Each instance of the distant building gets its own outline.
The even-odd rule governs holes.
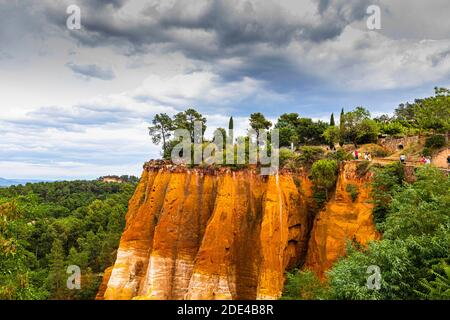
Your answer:
[[[103,176],[105,177],[100,177],[99,180],[106,183],[124,183],[124,180],[121,178],[117,176]]]

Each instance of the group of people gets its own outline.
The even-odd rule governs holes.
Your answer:
[[[426,156],[422,155],[420,161],[422,164],[426,165],[430,165],[431,163],[431,157]],[[400,162],[403,164],[407,163],[406,162],[406,156],[403,154],[401,154],[400,157]]]
[[[426,157],[422,155],[420,162],[423,164],[427,165],[431,164],[431,157]]]
[[[368,152],[364,152],[364,160],[369,161],[373,160],[372,159],[372,157],[370,153]],[[359,160],[359,154],[358,150],[355,150],[354,152],[354,156],[355,160]]]

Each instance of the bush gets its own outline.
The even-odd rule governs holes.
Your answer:
[[[390,166],[382,172],[375,175],[378,180],[378,188],[390,193],[391,200],[387,199],[387,215],[382,240],[370,242],[367,248],[348,246],[346,256],[340,259],[327,274],[329,281],[332,297],[336,299],[416,299],[420,298],[433,299],[448,299],[450,283],[448,266],[450,261],[450,214],[448,210],[450,206],[450,200],[448,193],[450,186],[450,179],[438,169],[426,166],[417,170],[417,180],[412,184],[397,188],[393,187],[399,183],[396,171],[401,171],[394,166]],[[379,290],[372,290],[367,287],[370,274],[368,266],[378,266],[381,273]]]
[[[300,147],[300,151],[299,160],[302,162],[306,164],[311,164],[317,160],[321,159],[322,158],[324,154],[324,150],[320,147],[306,146]]]
[[[425,146],[427,148],[434,149],[438,149],[444,147],[446,144],[445,137],[442,135],[435,135],[426,139]]]
[[[348,160],[352,160],[353,158],[352,154],[347,152],[343,149],[342,148],[334,152],[332,152],[328,153],[327,158],[333,160],[340,162]]]
[[[298,159],[298,155],[290,150],[286,148],[280,148],[279,153],[279,162],[280,168],[287,167],[294,168],[296,167],[296,163]]]
[[[286,282],[281,299],[284,300],[305,300],[322,299],[326,299],[328,295],[328,287],[326,283],[322,283],[315,273],[309,270],[301,271],[296,269],[292,272],[286,274]]]
[[[389,151],[385,148],[379,145],[375,144],[370,144],[365,146],[365,151],[369,152],[372,156],[380,158],[385,157],[389,155]]]
[[[333,187],[337,179],[337,172],[338,170],[337,163],[335,160],[323,159],[315,162],[312,167],[311,171],[311,175],[313,180],[317,186],[322,187],[326,189]]]
[[[370,161],[360,161],[362,162],[358,162],[356,168],[356,173],[358,177],[363,177],[368,171],[370,167]]]
[[[450,265],[444,264],[442,268],[444,270],[445,276],[440,274],[434,270],[430,270],[431,274],[435,275],[435,279],[431,281],[424,279],[421,280],[420,283],[424,288],[425,293],[422,296],[427,299],[438,300],[450,300]]]
[[[315,162],[311,169],[311,177],[313,181],[314,185],[313,187],[314,191],[314,197],[320,208],[324,204],[325,200],[328,200],[328,191],[336,184],[338,168],[336,160],[323,159]]]
[[[348,184],[346,188],[346,190],[350,195],[351,197],[353,202],[355,202],[359,194],[358,187],[356,185],[352,184]]]
[[[397,136],[402,136],[404,133],[404,128],[401,122],[395,121],[394,122],[390,122],[386,124],[382,124],[380,130],[381,132],[386,134],[389,135],[399,137]]]
[[[428,157],[432,156],[432,150],[430,148],[426,147],[424,147],[422,152],[423,156]]]
[[[398,162],[379,168],[374,168],[374,176],[372,182],[372,195],[374,204],[373,213],[374,220],[378,229],[381,230],[383,226],[393,195],[403,184],[404,178],[404,167]]]

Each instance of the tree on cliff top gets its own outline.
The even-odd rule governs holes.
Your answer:
[[[194,130],[195,126],[195,122],[201,122],[202,126],[202,133],[201,139],[206,129],[206,118],[201,114],[194,109],[190,108],[185,111],[178,113],[174,116],[173,123],[175,129],[184,129],[188,130],[190,134],[191,140],[194,144],[196,138],[200,138],[201,137],[195,137],[195,132]]]
[[[415,114],[418,123],[421,128],[432,130],[435,132],[438,131],[448,132],[450,129],[450,90],[443,88],[435,88],[435,96],[423,99],[416,100]]]
[[[316,161],[312,166],[311,171],[311,176],[314,183],[314,187],[319,190],[324,190],[325,192],[326,199],[328,199],[328,192],[335,184],[337,180],[337,176],[338,170],[337,162],[334,160],[324,159]]]
[[[278,119],[276,125],[275,123],[275,128],[279,129],[279,142],[280,146],[287,147],[291,147],[291,151],[294,151],[295,147],[294,146],[298,144],[299,140],[298,130],[299,120],[299,115],[296,113],[286,113],[281,115]]]
[[[342,147],[344,144],[345,125],[345,115],[343,107],[340,114],[339,135],[339,145]]]
[[[273,125],[270,121],[265,118],[263,114],[258,112],[259,113],[254,113],[250,115],[250,126],[256,131],[257,139],[259,138],[259,130],[267,130]]]
[[[345,113],[344,118],[343,116],[344,122],[341,126],[341,129],[344,128],[344,134],[347,139],[353,142],[354,146],[357,147],[358,143],[367,143],[374,142],[378,135],[378,126],[376,122],[370,118],[370,112],[366,109],[358,105],[355,110]]]
[[[164,113],[159,113],[161,114],[156,114],[152,122],[153,126],[149,127],[149,133],[152,138],[153,143],[158,144],[162,141],[163,143],[163,157],[165,158],[167,157],[168,141],[170,138],[174,129],[173,121],[168,115]]]

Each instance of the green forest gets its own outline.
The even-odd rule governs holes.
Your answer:
[[[134,178],[125,183],[106,183],[99,181],[71,181],[29,184],[0,189],[0,299],[94,299],[104,270],[113,264],[121,234],[125,225],[125,216],[129,199],[134,191],[136,183]],[[81,290],[67,290],[66,280],[71,275],[66,272],[68,265],[76,265],[81,268]]]

